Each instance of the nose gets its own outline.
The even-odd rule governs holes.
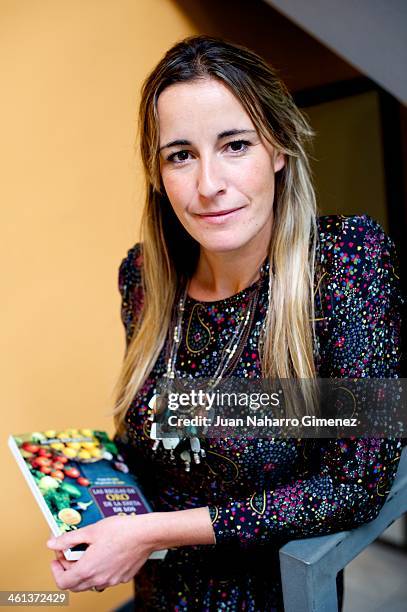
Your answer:
[[[218,160],[211,158],[205,158],[201,157],[199,164],[199,168],[197,180],[197,189],[200,196],[206,199],[212,199],[217,195],[224,192],[226,187],[226,183],[223,176],[221,164]]]

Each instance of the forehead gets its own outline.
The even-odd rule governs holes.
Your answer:
[[[208,79],[176,84],[170,86],[161,93],[158,99],[157,106],[160,134],[163,138],[170,137],[180,130],[185,133],[189,132],[210,131],[219,132],[225,129],[225,126],[237,129],[254,129],[252,121],[239,101],[226,85],[215,79]]]

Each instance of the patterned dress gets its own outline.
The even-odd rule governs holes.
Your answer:
[[[116,440],[156,511],[169,511],[208,506],[216,538],[216,545],[181,547],[169,550],[164,561],[148,561],[135,578],[135,606],[137,610],[251,611],[270,612],[283,609],[278,557],[278,548],[291,539],[327,534],[356,527],[375,518],[383,505],[394,478],[403,444],[401,440],[364,438],[340,439],[206,439],[207,458],[187,473],[179,456],[172,463],[162,446],[154,453],[149,435],[148,405],[157,381],[165,371],[164,351],[126,414],[126,434]],[[320,377],[398,377],[400,319],[399,308],[402,301],[399,293],[393,244],[374,220],[364,215],[319,217],[318,259],[320,272],[315,283],[315,298],[317,342],[314,359]],[[254,285],[226,299],[203,303],[187,297],[183,322],[183,332],[176,362],[178,375],[210,376],[216,370],[221,350],[235,329],[236,318],[242,315],[256,286]],[[119,286],[122,297],[122,318],[129,343],[143,299],[141,284],[142,260],[141,246],[137,244],[129,251],[120,268]],[[234,376],[247,378],[260,376],[258,345],[259,334],[266,312],[268,276],[261,283],[259,299],[251,331]]]

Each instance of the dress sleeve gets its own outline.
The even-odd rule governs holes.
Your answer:
[[[260,490],[243,499],[230,498],[218,506],[208,506],[217,543],[235,541],[245,547],[270,542],[277,536],[290,539],[327,534],[354,528],[375,518],[382,507],[395,477],[403,444],[401,439],[356,438],[344,439],[309,440],[311,447],[308,465],[302,473],[290,482],[277,486],[272,490]],[[376,222],[366,216],[354,217],[333,217],[332,222],[337,231],[328,225],[326,235],[322,234],[321,257],[327,270],[325,291],[323,291],[328,329],[324,346],[320,347],[323,376],[340,377],[366,377],[381,378],[398,376],[400,322],[399,307],[401,303],[393,244]]]
[[[138,243],[128,251],[127,255],[122,261],[119,269],[118,286],[122,298],[121,307],[121,318],[125,328],[126,342],[127,348],[134,332],[135,325],[140,315],[143,305],[143,299],[142,266],[143,262],[142,245]]]

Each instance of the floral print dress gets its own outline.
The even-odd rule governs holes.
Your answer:
[[[126,433],[116,441],[155,510],[168,511],[208,506],[216,538],[216,545],[181,547],[169,550],[164,561],[147,561],[135,579],[135,609],[173,611],[268,611],[283,610],[278,554],[279,549],[286,541],[351,529],[375,518],[383,505],[394,478],[403,444],[403,440],[367,438],[335,439],[211,439],[205,441],[206,459],[186,472],[177,447],[175,461],[170,461],[162,445],[154,452],[149,436],[148,403],[165,368],[164,348],[151,373],[126,414]],[[316,336],[315,363],[319,377],[398,377],[401,296],[399,291],[393,243],[373,219],[363,216],[327,216],[318,218],[319,238],[317,257],[319,273],[315,282]],[[256,284],[234,295],[220,301],[202,302],[187,297],[176,367],[178,375],[210,376],[216,369],[221,351],[235,329],[236,318],[244,313]],[[122,297],[122,318],[129,344],[143,302],[142,279],[142,246],[136,243],[120,266],[119,287]],[[252,327],[234,376],[248,378],[260,377],[258,339],[266,312],[268,275],[261,282],[259,298]]]

